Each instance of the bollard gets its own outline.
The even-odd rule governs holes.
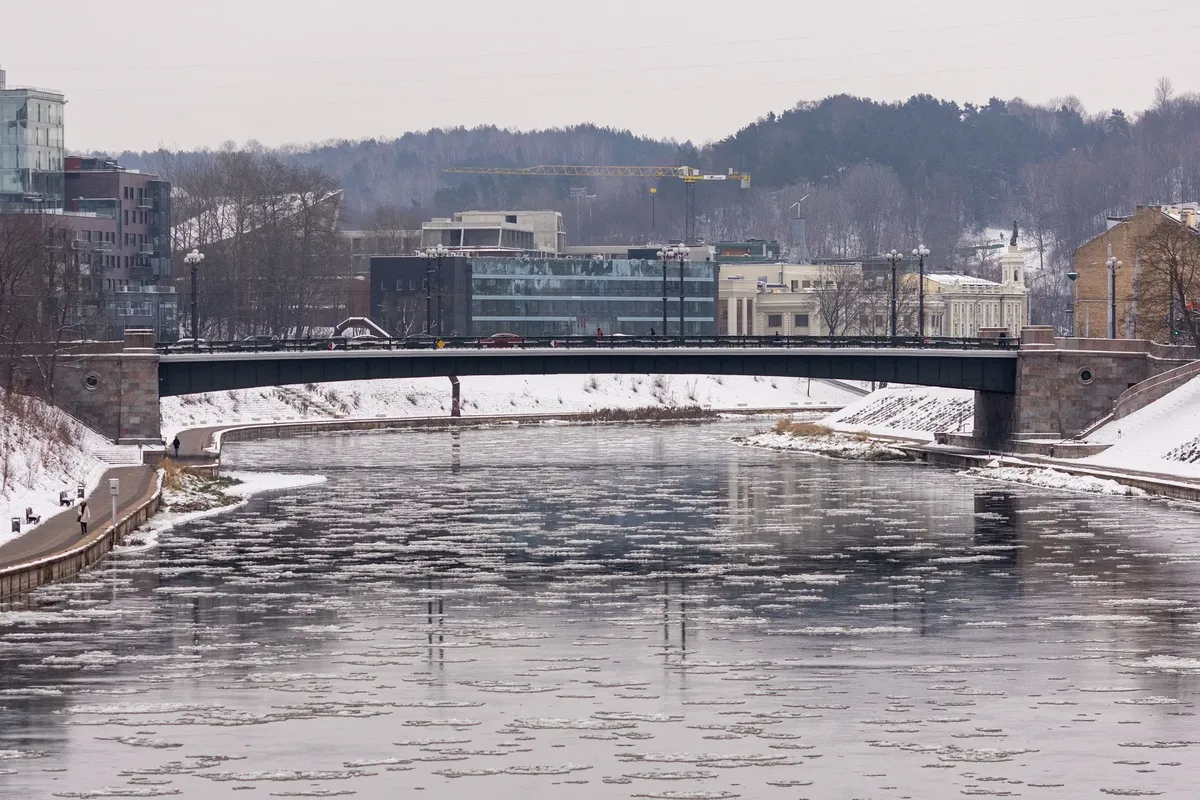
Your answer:
[[[11,520],[11,533],[21,533],[21,521],[19,517],[13,517]]]

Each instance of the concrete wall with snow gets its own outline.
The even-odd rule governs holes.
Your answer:
[[[907,386],[894,386],[877,390],[825,418],[822,423],[836,430],[850,432],[866,432],[877,435],[903,437],[930,441],[935,433],[943,431],[969,433],[973,430],[974,392],[969,390]]]
[[[813,379],[693,375],[550,375],[542,376],[479,376],[460,379],[463,416],[588,412],[604,408],[622,408],[699,406],[718,410],[793,409],[800,411],[839,408],[859,398],[842,386]],[[165,438],[169,441],[178,430],[188,427],[268,421],[448,416],[451,402],[450,383],[443,378],[338,382],[252,389],[162,398],[162,419]]]

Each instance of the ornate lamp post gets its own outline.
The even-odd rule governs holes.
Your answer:
[[[912,251],[912,256],[919,258],[919,285],[918,289],[919,293],[918,314],[918,337],[924,337],[925,333],[924,292],[924,258],[930,254],[930,250],[922,244]]]
[[[184,264],[190,267],[191,275],[191,330],[193,349],[198,351],[199,347],[198,322],[197,279],[198,269],[206,256],[194,248],[184,256]]]
[[[657,256],[662,262],[663,273],[662,284],[662,292],[663,296],[662,309],[662,322],[661,335],[667,336],[667,267],[668,261],[673,260],[675,256],[675,252],[674,248],[667,247],[657,251]]]
[[[899,251],[893,249],[885,255],[891,267],[891,287],[890,310],[890,334],[894,339],[897,335],[897,270],[904,257]]]
[[[1116,339],[1116,325],[1117,321],[1116,306],[1115,275],[1117,271],[1123,266],[1123,262],[1119,260],[1114,256],[1110,256],[1105,263],[1109,272],[1109,315],[1108,338],[1112,339]]]
[[[690,254],[690,249],[686,246],[681,246],[675,250],[679,265],[679,296],[680,300],[679,319],[679,335],[682,340],[685,335],[685,297],[684,266]]]
[[[437,262],[437,328],[439,337],[442,332],[442,258],[450,254],[450,250],[439,243],[423,251],[417,251],[415,255],[424,260],[426,267],[426,273],[424,284],[426,299],[426,314],[425,335],[432,335],[434,326],[433,305],[434,262]]]

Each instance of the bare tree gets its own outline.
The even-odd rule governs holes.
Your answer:
[[[386,255],[395,256],[408,255],[420,248],[421,238],[422,216],[411,209],[405,209],[393,204],[379,205],[367,216],[362,229],[371,235],[372,241],[370,245],[373,255]]]
[[[70,348],[69,343],[78,338],[77,324],[80,311],[80,274],[69,246],[71,234],[56,216],[45,214],[0,216],[0,381],[3,386],[51,398],[56,369]]]
[[[207,255],[198,276],[201,336],[233,339],[253,332],[295,337],[334,325],[344,314],[349,300],[349,267],[340,231],[341,193],[331,178],[317,169],[285,163],[272,154],[227,149],[195,159],[171,172],[176,188],[174,244],[177,253],[197,246]],[[191,302],[190,273],[179,277],[180,296]]]
[[[824,323],[830,334],[834,336],[847,335],[857,322],[863,306],[864,284],[861,268],[853,265],[831,265],[820,268],[818,285],[814,288],[820,314]]]
[[[1163,220],[1138,238],[1137,246],[1140,271],[1135,284],[1146,319],[1159,320],[1158,324],[1148,327],[1150,333],[1163,332],[1162,338],[1171,341],[1177,330],[1188,344],[1200,346],[1200,242],[1200,234],[1186,226],[1169,220]]]

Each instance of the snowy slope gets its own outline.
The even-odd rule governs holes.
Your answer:
[[[1195,378],[1157,401],[1122,419],[1111,422],[1089,436],[1087,441],[1113,444],[1109,449],[1098,455],[1080,460],[1087,463],[1200,478],[1200,378]]]
[[[0,536],[0,545],[16,537],[11,533],[10,518],[21,516],[23,534],[30,530],[24,523],[25,507],[32,506],[35,514],[47,517],[58,509],[58,493],[66,489],[74,499],[76,485],[82,481],[91,491],[108,466],[98,455],[114,449],[106,439],[79,424],[63,413],[36,400],[22,397],[7,398],[0,389]]]
[[[586,412],[604,408],[674,407],[694,405],[720,410],[806,408],[838,408],[859,399],[853,392],[818,380],[740,376],[676,375],[550,375],[542,376],[484,376],[460,378],[463,416],[509,414]],[[342,382],[253,389],[163,398],[161,408],[164,437],[169,441],[179,429],[197,426],[310,419],[448,416],[451,402],[450,384],[446,378],[429,378]]]
[[[862,431],[877,435],[932,440],[934,433],[942,431],[970,433],[973,429],[974,391],[966,390],[911,386],[891,386],[876,391],[823,419],[822,424],[839,431],[852,432]]]

